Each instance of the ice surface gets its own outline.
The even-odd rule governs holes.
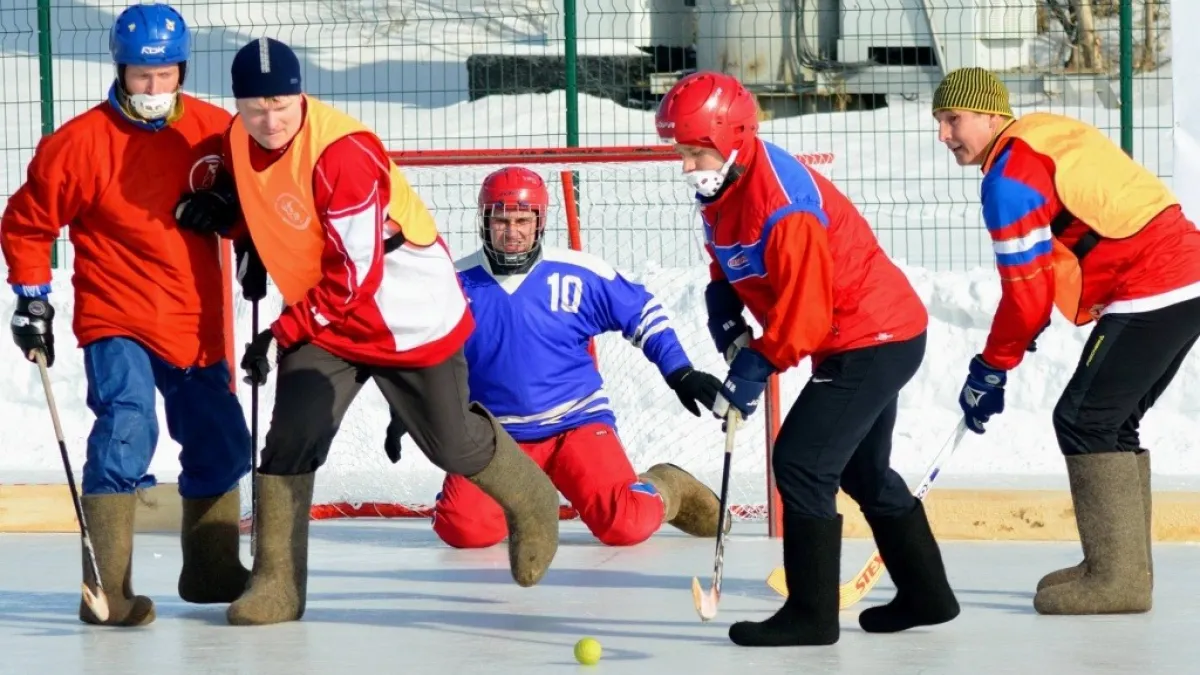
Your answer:
[[[893,673],[897,675],[1044,673],[1055,675],[1189,673],[1200,657],[1198,545],[1156,545],[1156,604],[1151,614],[1096,617],[1041,617],[1031,607],[1034,586],[1044,572],[1079,561],[1077,543],[945,542],[943,554],[964,612],[951,624],[888,636],[870,636],[859,630],[855,617],[861,609],[889,600],[893,591],[887,576],[862,603],[842,613],[842,640],[833,647],[761,649],[740,648],[727,641],[727,626],[735,620],[766,618],[781,602],[763,582],[779,558],[779,547],[757,524],[741,524],[727,543],[724,594],[716,621],[703,625],[694,612],[689,587],[694,574],[709,584],[713,542],[689,538],[668,528],[640,546],[620,549],[602,547],[576,522],[563,523],[562,545],[553,568],[539,586],[523,590],[510,580],[504,546],[460,552],[440,544],[425,521],[364,521],[312,524],[308,611],[302,622],[252,628],[227,627],[223,607],[184,604],[174,591],[181,558],[176,537],[139,534],[134,557],[134,587],[157,600],[158,621],[140,630],[100,628],[80,624],[76,618],[80,574],[78,538],[70,535],[0,535],[0,660],[2,672],[302,675],[306,673],[585,673]],[[588,669],[573,662],[572,644],[585,635],[599,639],[605,652],[599,665]],[[872,548],[868,539],[844,543],[843,579],[858,570]]]

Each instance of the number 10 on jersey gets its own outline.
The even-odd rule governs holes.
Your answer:
[[[573,313],[578,313],[583,295],[583,282],[579,277],[568,274],[563,276],[556,272],[547,276],[547,282],[550,287],[550,311],[561,311]]]

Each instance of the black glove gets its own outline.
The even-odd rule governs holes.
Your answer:
[[[1037,340],[1051,324],[1051,319],[1048,319],[1046,323],[1038,332],[1030,342],[1027,348],[1027,352],[1031,352],[1032,353],[1037,351]]]
[[[666,382],[675,392],[681,403],[695,416],[702,416],[697,402],[706,409],[711,410],[722,387],[722,381],[707,372],[696,370],[689,366],[685,366],[670,373],[666,378]]]
[[[245,299],[253,302],[265,298],[267,289],[267,273],[264,265],[251,239],[247,237],[235,244],[237,264],[237,278],[242,290],[242,294]]]
[[[47,366],[52,366],[55,360],[53,326],[54,309],[46,299],[20,296],[11,321],[11,327],[14,340],[27,360],[34,361],[33,352],[40,349],[44,352]]]
[[[401,458],[401,438],[407,433],[407,429],[403,421],[399,418],[394,410],[390,410],[391,420],[387,428],[385,439],[385,450],[388,457],[392,463],[397,463]]]
[[[202,234],[223,234],[229,231],[236,223],[240,215],[240,207],[233,178],[227,171],[219,170],[212,186],[182,196],[176,206],[174,213],[178,224],[181,228]]]
[[[265,384],[268,376],[273,367],[278,361],[278,347],[272,330],[268,328],[258,333],[247,346],[240,365],[247,375],[243,379],[244,383],[261,385]]]

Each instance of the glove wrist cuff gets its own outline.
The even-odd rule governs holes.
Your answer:
[[[743,347],[737,353],[730,366],[730,373],[745,379],[760,382],[766,382],[769,377],[776,372],[775,366],[759,352],[749,347]]]

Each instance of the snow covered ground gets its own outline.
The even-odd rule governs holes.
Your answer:
[[[888,108],[867,112],[818,114],[766,122],[762,135],[796,152],[833,152],[834,164],[820,167],[861,206],[888,251],[899,260],[931,312],[929,349],[924,366],[903,394],[893,462],[912,481],[922,473],[958,418],[956,398],[968,361],[983,345],[1000,292],[977,206],[979,172],[957,167],[937,142],[926,99],[907,102],[896,97]],[[564,93],[467,99],[463,58],[486,39],[486,51],[536,50],[512,22],[454,22],[419,15],[395,33],[371,31],[362,13],[320,27],[327,5],[317,2],[242,4],[182,2],[197,31],[197,57],[188,81],[193,92],[230,107],[224,76],[236,47],[265,33],[306,47],[307,82],[314,91],[359,117],[396,149],[558,146],[564,142]],[[706,275],[700,251],[698,226],[674,164],[579,167],[581,176],[584,248],[604,257],[660,294],[695,365],[724,373],[704,328],[703,291]],[[1039,350],[1011,376],[1006,411],[983,437],[969,437],[940,485],[1020,487],[1066,486],[1048,414],[1070,374],[1087,333],[1058,318],[1039,341]],[[718,423],[685,414],[651,366],[617,335],[600,340],[600,358],[626,444],[638,467],[670,458],[718,486],[722,452]],[[399,466],[390,466],[381,451],[387,415],[381,395],[368,387],[352,407],[319,482],[317,500],[430,502],[441,481],[438,472],[409,444]],[[0,348],[0,417],[9,431],[0,442],[0,482],[63,481],[37,371],[10,348]],[[56,50],[66,54],[55,65],[60,121],[100,100],[112,77],[103,42],[116,4],[107,0],[63,10],[79,28],[56,35]],[[1190,394],[1200,382],[1200,360],[1193,356],[1143,425],[1143,443],[1153,450],[1159,490],[1200,486],[1200,456],[1190,447],[1198,405]],[[7,149],[0,163],[0,195],[17,188],[37,138],[37,65],[32,46],[5,30],[0,68]],[[65,269],[56,275],[53,292],[62,347],[52,374],[72,458],[80,467],[92,418],[86,407],[81,351],[70,349],[71,283]],[[406,171],[440,220],[458,256],[476,247],[472,204],[479,180],[491,167]],[[1173,173],[1171,79],[1161,71],[1138,78],[1137,116],[1148,121],[1137,137],[1137,157],[1162,176]],[[624,109],[609,101],[585,97],[581,111],[581,145],[656,144],[651,113]],[[734,501],[761,504],[765,491],[765,454],[761,419],[740,436],[735,458]],[[1066,112],[1118,135],[1119,111],[1098,107],[1076,108],[1019,98],[1017,113],[1043,108]],[[164,433],[152,470],[162,482],[176,480],[178,448]],[[808,377],[806,365],[783,377],[783,401],[790,402]],[[238,347],[250,337],[249,306],[237,299]],[[263,392],[262,427],[269,421],[273,382]],[[586,44],[582,50],[622,50],[606,41]],[[10,314],[14,300],[0,293],[0,316]],[[551,240],[565,245],[565,227],[561,218]],[[262,315],[269,321],[279,300],[275,295]],[[559,190],[555,166],[545,170]],[[367,97],[373,87],[391,94]]]

